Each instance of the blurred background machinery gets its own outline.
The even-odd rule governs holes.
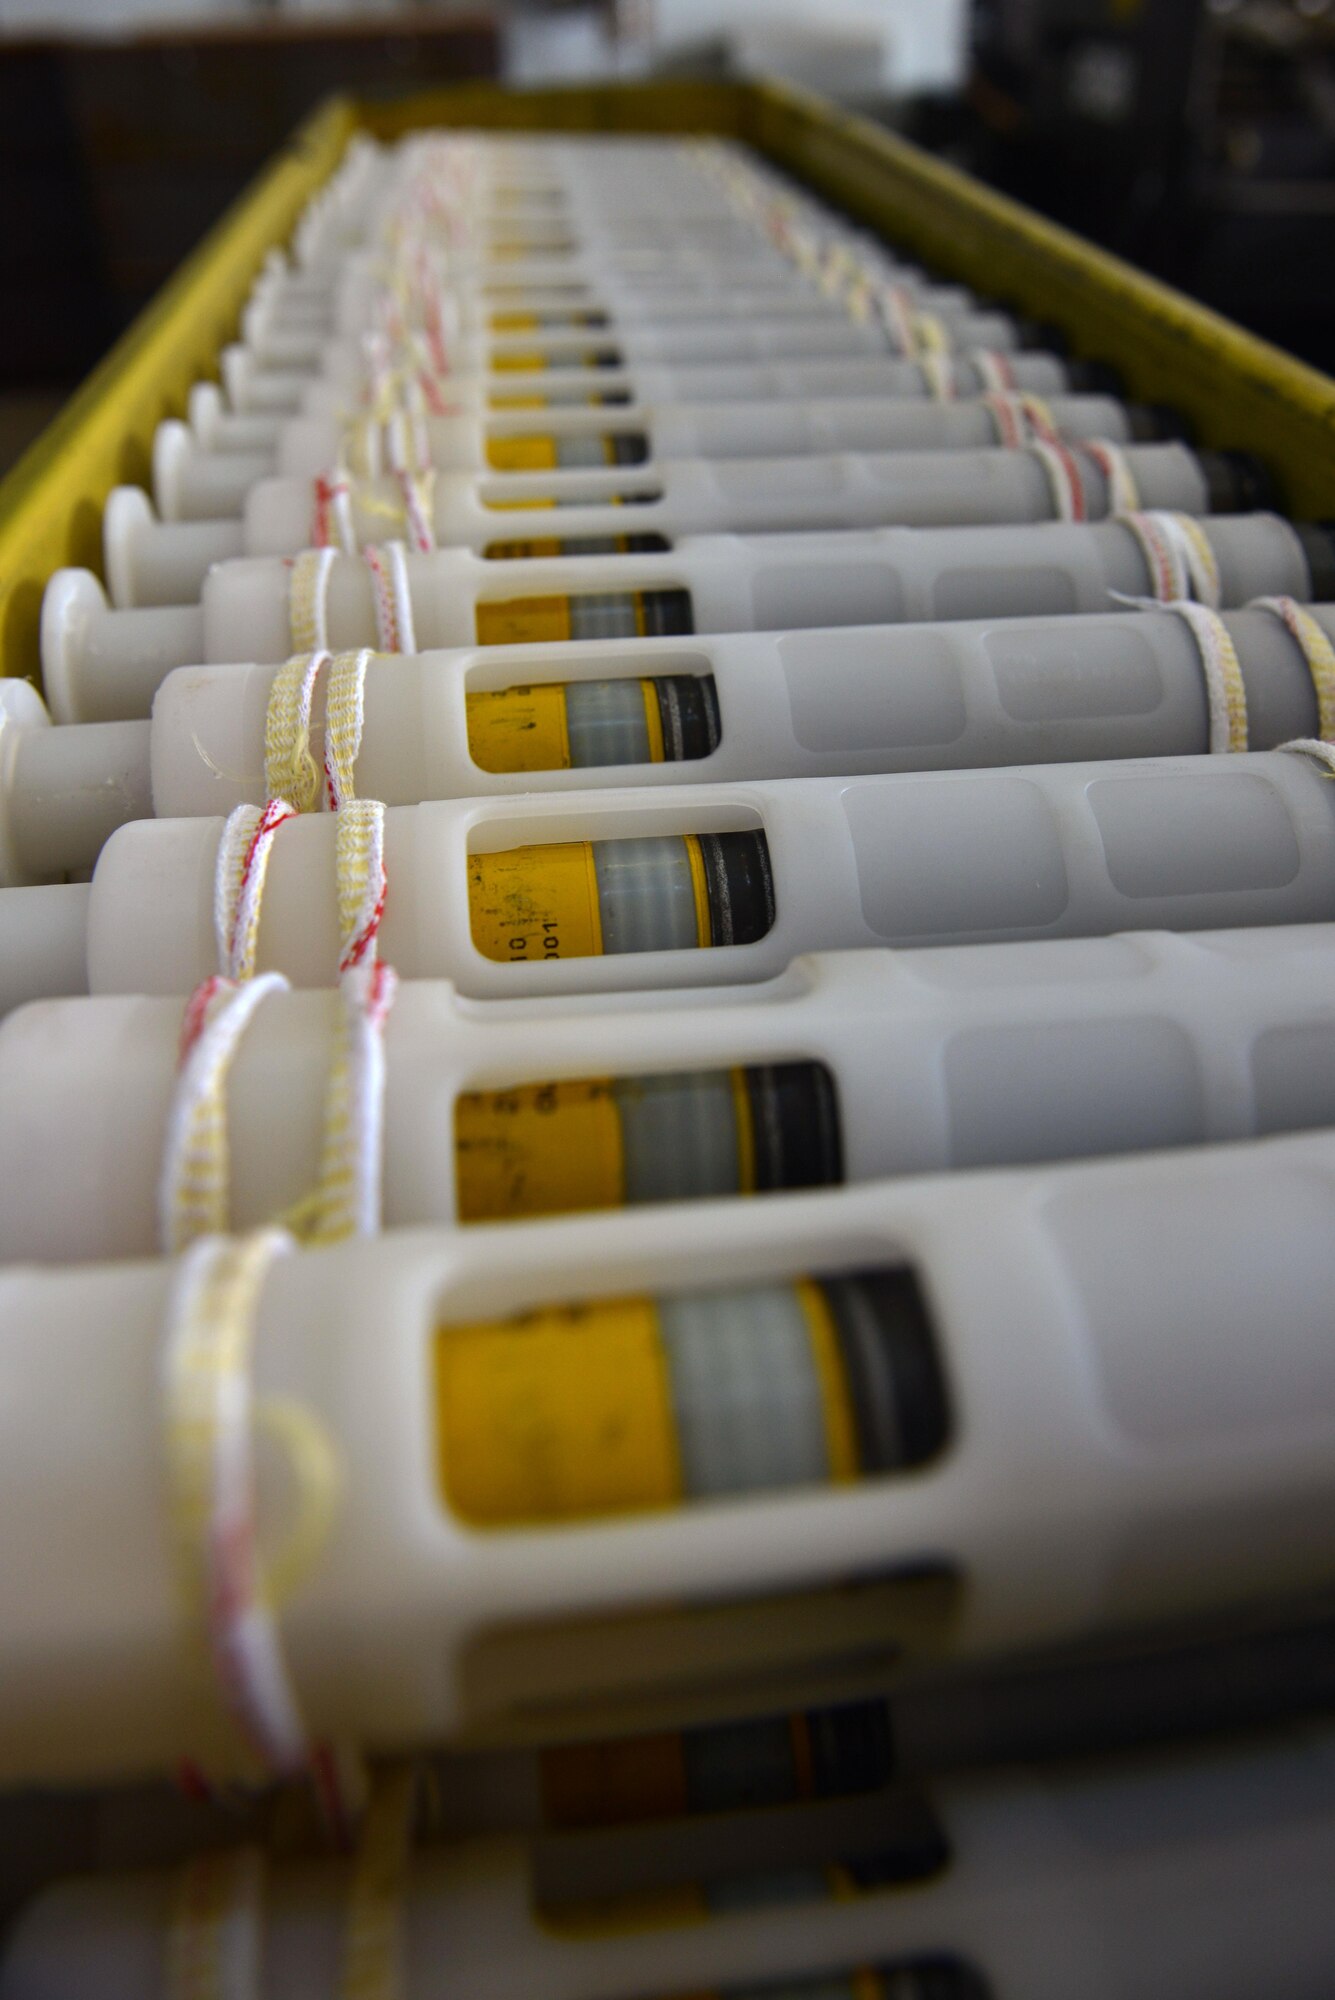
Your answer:
[[[1335,0],[827,0],[516,0],[0,0],[0,460],[7,464],[318,100],[341,85],[371,96],[427,84],[501,79],[518,84],[652,73],[778,73],[855,104],[1320,366],[1335,365],[1335,268],[1324,254],[1335,205]]]

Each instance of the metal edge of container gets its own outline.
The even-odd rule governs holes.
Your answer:
[[[330,175],[355,129],[385,140],[427,123],[514,130],[695,132],[743,139],[841,209],[874,227],[937,271],[1061,329],[1075,353],[1114,363],[1135,398],[1173,403],[1191,418],[1203,443],[1256,450],[1277,474],[1290,510],[1301,517],[1335,515],[1335,381],[891,133],[798,88],[770,80],[743,83],[675,80],[516,91],[497,86],[446,87],[373,103],[337,96],[318,108],[203,241],[0,486],[0,664],[5,674],[39,678],[38,635],[42,589],[53,568],[76,562],[100,570],[100,508],[114,484],[146,478],[153,430],[163,417],[180,412],[191,381],[211,373],[267,252],[286,239],[309,195]]]

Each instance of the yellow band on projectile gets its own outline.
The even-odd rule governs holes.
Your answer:
[[[809,1280],[799,1280],[794,1287],[805,1319],[814,1365],[820,1386],[822,1413],[828,1461],[828,1475],[832,1483],[850,1483],[859,1477],[858,1450],[849,1385],[840,1349],[837,1329],[822,1287]]]
[[[478,643],[485,645],[520,643],[541,643],[569,640],[571,635],[570,599],[565,595],[538,598],[516,599],[479,603],[476,607],[476,624]]]
[[[734,1116],[738,1172],[737,1193],[752,1194],[756,1189],[756,1156],[753,1112],[744,1069],[734,1068],[729,1073]]]
[[[472,1222],[617,1207],[625,1201],[625,1167],[620,1114],[611,1080],[582,1079],[460,1095],[455,1108],[456,1199],[460,1220]]]
[[[664,743],[661,713],[655,683],[650,679],[641,679],[640,686],[643,701],[649,750],[649,761],[656,763],[665,761]]]
[[[571,764],[565,686],[560,682],[468,693],[466,699],[468,746],[473,761],[483,770],[500,773],[569,769]]]
[[[699,839],[689,835],[683,837],[690,873],[697,927],[697,942],[702,949],[713,944],[707,880]]]
[[[537,352],[515,353],[493,352],[488,356],[488,366],[492,372],[500,373],[545,372],[548,365],[546,354]]]
[[[653,1300],[633,1297],[541,1311],[512,1321],[441,1327],[435,1339],[435,1392],[439,1484],[444,1501],[456,1515],[475,1526],[497,1527],[547,1523],[672,1506],[681,1500],[682,1486],[669,1381]]]
[[[558,463],[556,439],[538,434],[490,437],[487,441],[486,451],[488,467],[497,472],[516,473],[555,469]]]
[[[475,947],[486,957],[502,964],[601,955],[603,943],[597,879],[591,842],[576,842],[527,847],[469,856],[470,926]]]
[[[512,311],[493,313],[490,320],[490,326],[495,331],[514,332],[527,331],[532,332],[537,330],[539,322],[535,314]]]

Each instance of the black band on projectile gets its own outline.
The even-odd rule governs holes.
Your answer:
[[[841,1353],[848,1377],[862,1472],[872,1474],[923,1464],[943,1448],[949,1429],[948,1399],[928,1313],[917,1281],[907,1269],[891,1269],[826,1281],[823,1286],[838,1328]]]
[[[717,946],[746,944],[765,936],[775,919],[775,899],[767,841],[763,832],[700,835],[699,841],[706,879],[712,944]]]
[[[610,435],[606,442],[610,447],[610,463],[617,465],[633,465],[643,463],[649,458],[648,438],[642,433],[619,433]]]
[[[839,1184],[842,1180],[842,1152],[837,1099],[832,1077],[823,1063],[806,1062],[748,1067],[743,1072],[752,1118],[755,1159],[755,1184],[758,1192]]]
[[[691,600],[688,592],[682,588],[645,590],[639,594],[645,636],[679,636],[692,634],[694,630]]]
[[[687,761],[708,757],[719,745],[721,732],[716,685],[713,675],[658,676],[653,683],[657,700],[664,747],[664,761]]]

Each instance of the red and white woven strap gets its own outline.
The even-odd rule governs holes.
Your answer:
[[[274,839],[283,823],[297,816],[296,808],[284,798],[271,798],[262,809],[247,804],[236,807],[224,823],[215,870],[214,927],[220,973],[231,980],[244,981],[253,977],[256,969],[262,900]]]
[[[401,474],[421,474],[431,471],[432,461],[430,440],[420,408],[411,412],[405,401],[386,418],[383,429],[384,461],[391,471]]]
[[[1049,407],[1040,397],[1027,393],[991,393],[979,399],[991,417],[999,445],[1018,450],[1035,441],[1060,444],[1062,439]]]
[[[971,350],[965,358],[975,371],[986,392],[997,394],[1010,394],[1016,391],[1017,386],[1013,369],[1006,355],[998,351],[980,348]]]
[[[398,470],[395,475],[400,490],[402,514],[409,547],[417,553],[429,552],[437,547],[434,522],[435,470],[429,467],[424,471]]]
[[[158,1193],[159,1240],[165,1253],[177,1254],[203,1236],[224,1232],[230,1227],[230,1164],[226,1096],[228,1076],[238,1047],[257,1010],[270,995],[289,990],[286,978],[272,971],[239,984],[218,975],[202,983],[188,1001],[183,1023],[177,1076],[168,1115]]]
[[[310,536],[311,547],[317,550],[334,549],[347,553],[356,553],[356,538],[353,513],[351,484],[346,470],[340,467],[316,476],[312,486],[312,512]]]
[[[917,334],[917,316],[913,296],[901,285],[878,283],[870,288],[872,309],[887,334],[893,351],[909,359],[920,358],[922,353],[933,349],[920,345]]]
[[[1046,477],[1056,518],[1067,523],[1083,523],[1089,519],[1088,496],[1079,460],[1069,446],[1055,436],[1051,438],[1035,438],[1020,447],[1038,461]]]
[[[371,574],[377,634],[377,650],[384,653],[415,653],[417,649],[404,543],[396,540],[380,545],[368,545],[362,552]]]
[[[1311,612],[1288,596],[1271,596],[1255,599],[1249,608],[1266,610],[1280,619],[1301,650],[1311,678],[1317,705],[1319,738],[1335,743],[1335,647],[1324,629]]]
[[[1141,504],[1139,490],[1127,456],[1122,447],[1109,440],[1081,440],[1081,450],[1098,466],[1104,477],[1107,490],[1104,512],[1108,516],[1123,516],[1137,512]]]
[[[1188,515],[1165,510],[1131,510],[1116,517],[1136,538],[1149,573],[1153,601],[1163,605],[1192,599],[1218,611],[1221,604],[1221,582],[1215,554],[1201,525]]]

